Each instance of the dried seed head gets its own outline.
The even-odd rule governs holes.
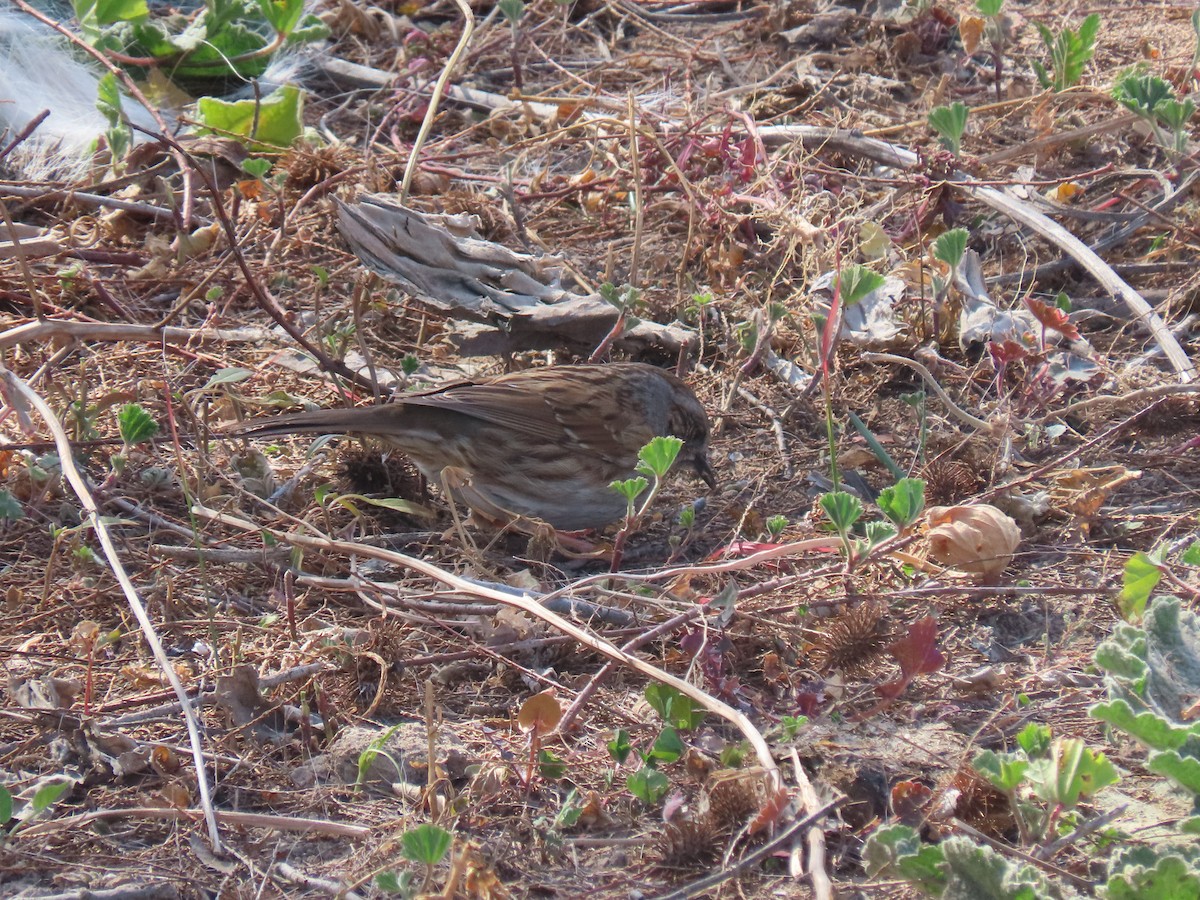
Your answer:
[[[1008,797],[981,778],[969,768],[964,766],[950,776],[942,783],[938,799],[934,802],[933,807],[949,815],[953,815],[987,835],[1002,839],[1007,837],[1016,827]]]
[[[702,811],[689,811],[667,822],[655,841],[658,868],[675,870],[693,868],[699,864],[709,862],[719,854],[721,833],[712,817]]]
[[[366,494],[380,493],[390,497],[419,498],[423,497],[421,479],[416,469],[401,454],[393,453],[381,454],[378,449],[366,449],[361,446],[347,447],[342,460],[342,475],[356,492]]]
[[[756,768],[736,770],[724,770],[712,773],[705,786],[707,806],[713,820],[722,830],[735,830],[743,827],[762,806],[766,796],[763,770]]]
[[[922,477],[926,482],[926,500],[929,505],[949,505],[961,502],[976,493],[980,486],[980,481],[975,470],[966,461],[944,458],[932,460],[922,472]]]
[[[866,601],[855,607],[844,611],[826,625],[824,631],[817,639],[811,655],[814,666],[822,673],[837,670],[856,675],[862,674],[869,669],[872,662],[886,648],[889,638],[885,628],[886,606],[879,601]]]

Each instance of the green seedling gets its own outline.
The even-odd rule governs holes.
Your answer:
[[[1084,19],[1077,32],[1065,27],[1056,35],[1044,24],[1034,23],[1049,54],[1049,68],[1035,60],[1033,65],[1039,81],[1043,88],[1061,92],[1079,83],[1085,67],[1095,53],[1095,40],[1101,22],[1099,14],[1093,13]]]
[[[354,793],[360,793],[367,775],[376,758],[381,755],[393,764],[396,772],[403,771],[400,763],[383,749],[394,733],[399,729],[400,725],[398,724],[390,727],[370,742],[366,748],[358,756],[356,779],[354,785]]]
[[[1124,71],[1115,81],[1112,90],[1114,99],[1141,118],[1150,128],[1157,143],[1175,160],[1186,154],[1190,136],[1188,126],[1195,113],[1196,105],[1190,98],[1178,99],[1172,86],[1162,78],[1147,73],[1138,66]]]
[[[402,855],[408,860],[425,866],[425,878],[421,890],[422,894],[427,890],[432,881],[434,867],[446,856],[453,842],[453,833],[433,824],[425,823],[403,834],[401,840]]]
[[[24,518],[24,511],[19,501],[6,489],[0,489],[0,522],[9,522],[18,520]]]
[[[114,173],[120,175],[123,170],[123,160],[133,142],[133,133],[122,107],[122,101],[115,75],[109,72],[99,80],[96,107],[109,123],[104,135],[111,155],[111,163]]]
[[[669,779],[662,773],[648,763],[627,778],[626,785],[631,794],[648,806],[656,806],[666,794],[670,787]]]
[[[842,491],[833,491],[822,495],[819,500],[819,504],[829,519],[832,527],[842,541],[845,554],[849,557],[852,550],[850,539],[850,532],[863,514],[862,500],[852,494]]]
[[[683,445],[683,441],[673,436],[660,436],[653,439],[639,451],[636,469],[639,474],[632,478],[610,483],[610,488],[626,499],[627,509],[623,523],[614,540],[612,567],[613,572],[619,567],[626,541],[637,529],[661,488],[663,480],[675,461]]]
[[[925,483],[922,479],[904,478],[881,491],[877,500],[877,505],[884,514],[900,532],[906,531],[920,518],[925,506]]]
[[[965,132],[969,112],[969,108],[961,102],[956,102],[950,105],[935,107],[928,115],[927,122],[938,136],[941,144],[956,157],[960,155],[962,137]]]
[[[1116,770],[1102,753],[1087,748],[1079,738],[1051,740],[1049,730],[1037,724],[1028,726],[1018,737],[1019,751],[1004,753],[985,751],[975,757],[972,768],[995,788],[1008,796],[1027,855],[1045,860],[1056,846],[1069,846],[1091,829],[1073,810],[1081,800],[1088,799],[1117,780]],[[896,824],[881,826],[867,840],[862,856],[869,875],[904,879],[929,896],[951,898],[983,896],[1013,900],[1066,897],[1066,893],[1035,868],[1013,857],[1004,856],[965,837],[954,836],[936,845],[923,843],[917,830],[906,825]]]

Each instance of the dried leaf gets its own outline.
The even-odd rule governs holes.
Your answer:
[[[747,830],[751,834],[756,834],[776,824],[790,802],[789,796],[786,790],[780,788],[769,796],[749,825]]]
[[[545,736],[554,730],[563,715],[562,708],[551,688],[529,698],[523,703],[518,716],[518,726],[524,733],[532,733],[539,737]]]
[[[984,30],[985,22],[982,17],[976,16],[964,15],[957,24],[964,51],[969,56],[973,55],[979,47]]]
[[[974,575],[983,583],[994,583],[1011,560],[1020,541],[1020,530],[1014,520],[994,506],[980,504],[971,506],[933,507],[928,512],[930,557],[940,563]]]

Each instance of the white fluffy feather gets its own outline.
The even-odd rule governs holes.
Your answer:
[[[8,132],[1,144],[6,144],[45,109],[50,115],[2,164],[28,180],[41,180],[52,176],[67,178],[84,174],[96,138],[106,130],[107,122],[96,106],[99,74],[75,56],[69,41],[6,2],[0,0],[0,131]],[[134,104],[125,103],[126,111],[137,124],[147,125],[152,121],[144,110],[133,109]]]
[[[52,178],[72,180],[85,175],[97,139],[109,125],[96,106],[98,83],[104,70],[83,58],[69,40],[13,6],[8,0],[0,0],[0,150],[45,109],[51,113],[12,154],[0,161],[0,178],[7,171],[32,182]],[[280,53],[259,82],[263,92],[297,79],[306,62],[304,52]],[[148,112],[127,97],[122,104],[126,114],[136,125],[154,131],[157,127]],[[48,8],[53,0],[34,0],[34,6]],[[169,111],[162,111],[169,123],[173,117]],[[135,133],[135,140],[146,139]]]

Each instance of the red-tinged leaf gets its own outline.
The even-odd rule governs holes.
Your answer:
[[[907,688],[911,682],[911,678],[902,677],[893,681],[881,684],[876,687],[876,692],[885,699],[889,700],[893,700],[902,694]]]
[[[920,823],[924,817],[926,809],[933,795],[933,791],[928,787],[918,782],[912,781],[900,781],[894,785],[890,793],[890,799],[893,815],[903,823],[914,826]]]
[[[912,625],[905,636],[887,648],[900,665],[903,679],[910,681],[918,675],[931,673],[940,669],[945,664],[945,658],[936,646],[937,634],[937,622],[932,616],[926,616]]]
[[[789,806],[790,800],[787,791],[780,787],[769,797],[748,826],[748,831],[752,836],[772,826],[777,823],[782,813]]]
[[[741,171],[740,174],[744,181],[750,181],[755,175],[756,164],[758,159],[756,142],[753,139],[748,137],[741,142],[739,163]]]
[[[1001,343],[995,342],[989,342],[987,347],[994,364],[998,368],[1004,367],[1013,362],[1024,359],[1029,356],[1029,351],[1021,344],[1012,340],[1006,340]]]
[[[817,715],[821,708],[824,700],[824,694],[810,690],[803,690],[797,693],[796,700],[796,714],[811,718]]]
[[[1030,296],[1023,299],[1026,306],[1034,316],[1045,328],[1056,331],[1069,340],[1075,341],[1080,339],[1080,334],[1077,327],[1070,321],[1067,313],[1059,307],[1045,303]]]

